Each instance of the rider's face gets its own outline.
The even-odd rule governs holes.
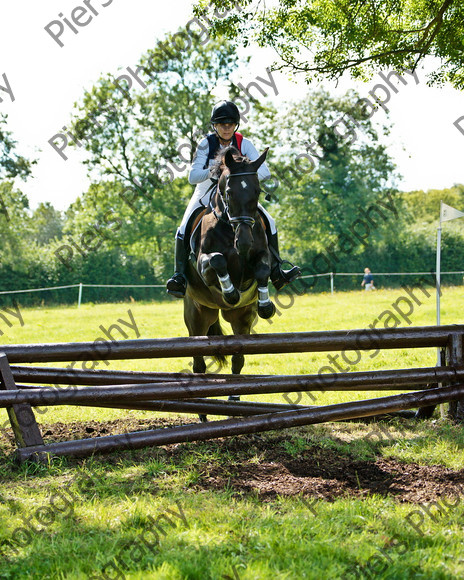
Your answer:
[[[214,126],[220,138],[225,141],[230,141],[235,133],[236,123],[216,123]]]

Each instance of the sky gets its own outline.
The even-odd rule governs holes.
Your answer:
[[[19,153],[39,160],[33,171],[34,178],[17,184],[29,197],[31,209],[48,200],[58,209],[65,210],[89,185],[84,153],[74,148],[67,148],[68,160],[63,160],[47,141],[69,124],[74,105],[102,74],[120,75],[128,65],[134,67],[141,55],[166,33],[186,24],[192,16],[190,0],[171,0],[169,5],[151,0],[49,0],[43,3],[35,0],[17,0],[3,3],[1,10],[0,59],[0,87],[9,85],[12,95],[0,89],[0,112],[8,114],[8,127],[17,141]],[[402,178],[399,185],[402,190],[445,188],[464,181],[464,136],[453,123],[464,114],[464,95],[448,86],[441,88],[427,87],[424,71],[418,71],[417,82],[409,75],[406,85],[397,81],[397,93],[392,88],[387,106],[393,127],[389,140],[389,150],[397,165]],[[266,77],[265,71],[276,58],[272,51],[252,47],[252,64],[234,74],[234,79],[246,85],[258,75]],[[286,74],[272,73],[279,93],[275,101],[304,97],[310,88],[301,77],[296,83],[288,80]],[[369,92],[374,90],[385,99],[385,92],[374,85],[385,82],[377,75],[365,83],[357,83],[346,79],[337,86],[326,82],[324,86],[339,94],[350,87],[356,88],[361,96],[372,99]],[[88,24],[76,28],[76,34],[66,23],[66,19],[72,26],[71,13],[80,6],[87,7],[87,13],[77,10],[81,22]],[[380,108],[375,114],[376,121],[382,123],[387,120],[386,112]]]

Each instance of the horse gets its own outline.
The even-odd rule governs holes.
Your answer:
[[[266,320],[275,314],[275,307],[269,296],[268,285],[271,268],[271,256],[267,241],[265,226],[258,209],[260,187],[257,171],[266,158],[268,147],[254,162],[242,156],[233,148],[227,148],[220,156],[215,165],[218,180],[216,190],[212,192],[209,207],[192,237],[192,247],[197,239],[196,249],[191,255],[186,273],[188,282],[184,303],[184,320],[190,336],[223,335],[219,319],[220,310],[224,319],[231,324],[233,334],[249,334],[258,315]],[[244,366],[244,354],[233,354],[232,359],[232,373],[239,374]],[[194,356],[193,361],[193,373],[206,373],[206,364],[202,356]],[[225,362],[225,356],[214,357],[222,367]],[[231,396],[228,400],[239,400],[238,396]]]

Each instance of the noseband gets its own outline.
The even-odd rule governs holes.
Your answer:
[[[250,216],[230,216],[229,211],[228,201],[227,194],[225,198],[224,198],[218,184],[218,192],[220,196],[224,206],[224,212],[227,216],[228,220],[234,229],[242,224],[248,225],[251,229],[255,223],[255,219]],[[245,172],[230,174],[226,177],[226,187],[227,189],[228,182],[231,177],[249,175],[257,175],[257,171],[252,172]]]

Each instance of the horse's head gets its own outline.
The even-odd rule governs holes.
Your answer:
[[[257,171],[265,160],[268,152],[268,147],[258,158],[251,163],[246,157],[234,156],[230,150],[226,151],[223,160],[225,166],[221,183],[227,212],[229,216],[229,220],[235,232],[235,239],[234,244],[239,254],[247,257],[253,243],[252,229],[255,222],[260,191],[260,186]]]

